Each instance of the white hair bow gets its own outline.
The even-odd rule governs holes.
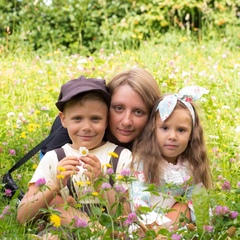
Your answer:
[[[193,122],[193,126],[195,123],[195,116],[193,108],[190,102],[195,101],[201,98],[203,94],[206,94],[210,91],[200,86],[189,86],[180,90],[178,94],[170,95],[167,96],[162,99],[159,103],[157,107],[156,112],[158,109],[160,116],[161,120],[164,121],[170,116],[174,109],[177,103],[177,100],[180,100],[189,110],[191,114]]]

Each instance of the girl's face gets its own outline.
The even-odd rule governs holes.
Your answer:
[[[87,99],[81,104],[75,104],[66,108],[63,113],[60,113],[60,116],[62,124],[68,131],[69,136],[72,141],[72,147],[77,150],[81,147],[85,147],[91,149],[98,147],[102,145],[102,141],[107,125],[107,121],[108,109],[105,103],[101,101],[93,99]]]
[[[181,109],[174,109],[172,113],[163,123],[159,115],[158,111],[157,113],[158,115],[156,121],[156,135],[160,150],[164,159],[173,164],[176,164],[177,158],[181,153],[185,151],[191,136],[192,128],[192,119],[189,110],[181,108]]]
[[[119,142],[124,143],[130,143],[141,134],[147,122],[149,114],[147,107],[143,100],[141,96],[128,85],[122,85],[117,88],[112,94],[110,110],[109,128],[112,134],[117,138]]]

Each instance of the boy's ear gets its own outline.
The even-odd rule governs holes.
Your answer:
[[[59,112],[59,116],[63,127],[66,128],[65,117],[64,113],[63,112]]]

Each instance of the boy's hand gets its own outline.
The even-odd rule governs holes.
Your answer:
[[[101,163],[98,158],[95,155],[91,154],[86,155],[88,156],[83,156],[79,159],[84,163],[83,168],[87,170],[88,171],[84,171],[84,175],[87,177],[91,180],[93,180],[98,177],[102,174],[101,167]]]
[[[78,166],[79,166],[83,165],[81,164],[78,157],[72,156],[68,156],[62,159],[62,160],[58,162],[57,169],[57,180],[59,187],[61,184],[65,187],[70,176],[77,174],[79,170]]]

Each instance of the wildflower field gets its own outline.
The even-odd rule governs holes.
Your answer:
[[[48,135],[52,123],[58,113],[55,105],[61,85],[67,81],[82,75],[89,77],[100,77],[109,80],[118,72],[137,66],[145,68],[150,71],[158,82],[162,93],[175,92],[187,85],[201,85],[210,91],[200,102],[200,115],[202,119],[214,181],[214,190],[207,192],[202,189],[196,189],[195,193],[197,222],[197,226],[189,224],[185,227],[170,233],[167,229],[160,229],[158,234],[152,230],[147,230],[145,239],[163,239],[240,239],[240,77],[240,47],[231,44],[231,38],[226,38],[199,42],[188,36],[166,34],[156,45],[146,41],[138,50],[125,51],[115,48],[110,55],[103,49],[91,56],[69,55],[57,50],[45,55],[38,55],[33,52],[18,52],[0,56],[0,128],[0,178],[14,165],[14,163]],[[80,219],[73,219],[72,230],[78,239],[125,239],[128,229],[126,222],[132,222],[136,220],[134,215],[120,217],[122,199],[124,195],[120,188],[116,189],[117,195],[116,204],[120,211],[114,215],[103,213],[96,208],[95,216],[88,225]],[[38,231],[39,223],[20,226],[16,220],[16,196],[9,202],[3,184],[0,183],[1,188],[0,199],[0,239],[35,239],[34,234]],[[21,167],[13,172],[12,176],[22,190],[26,191],[28,182],[39,161],[38,153]],[[49,208],[50,220],[48,224],[57,226],[62,234],[65,230],[59,226],[58,211]],[[121,181],[127,183],[133,179],[126,172],[122,177]],[[111,187],[105,184],[102,188],[103,193]],[[131,235],[132,239],[139,239],[137,233]],[[90,193],[87,197],[98,197],[97,194]],[[100,199],[100,202],[105,204],[104,199]],[[209,206],[212,210],[209,216]]]

